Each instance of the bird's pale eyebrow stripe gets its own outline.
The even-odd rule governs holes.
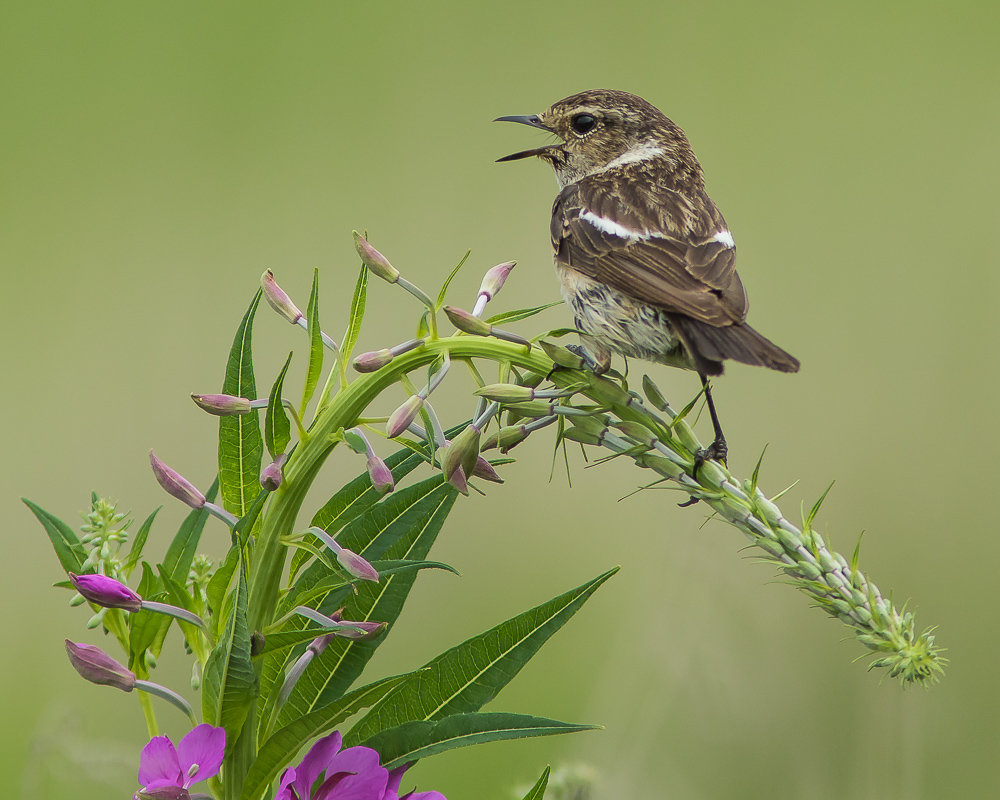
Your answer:
[[[735,247],[735,242],[730,230],[724,229],[716,233],[710,240],[721,243],[728,248],[732,248]]]
[[[603,233],[611,235],[619,238],[633,241],[655,237],[657,234],[646,231],[636,231],[628,228],[610,219],[606,218],[585,209],[579,213],[579,218]]]

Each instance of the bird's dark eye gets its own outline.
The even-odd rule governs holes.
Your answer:
[[[588,134],[596,125],[597,121],[592,114],[581,113],[574,116],[571,120],[571,126],[574,132],[580,135]]]

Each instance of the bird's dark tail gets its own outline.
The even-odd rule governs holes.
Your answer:
[[[698,371],[706,375],[722,374],[722,360],[731,359],[747,364],[766,367],[784,372],[797,372],[800,366],[799,361],[752,328],[745,324],[717,327],[684,316],[672,316],[671,321],[680,336]]]

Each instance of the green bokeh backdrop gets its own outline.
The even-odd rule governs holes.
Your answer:
[[[497,305],[512,308],[557,298],[546,231],[554,180],[541,163],[493,164],[493,158],[540,142],[531,130],[489,123],[497,115],[536,112],[560,97],[595,85],[627,89],[651,99],[688,132],[738,242],[753,324],[803,360],[796,377],[733,366],[716,390],[737,474],[747,474],[766,443],[763,486],[773,492],[799,479],[782,504],[792,512],[838,480],[821,514],[821,529],[848,552],[864,529],[863,564],[878,584],[938,631],[954,663],[942,685],[909,692],[852,662],[860,647],[746,553],[739,535],[661,490],[618,501],[646,477],[618,463],[586,470],[575,455],[572,490],[561,472],[549,483],[550,440],[539,436],[504,473],[508,484],[458,504],[435,554],[464,573],[423,575],[396,632],[372,666],[383,673],[414,666],[447,646],[619,563],[624,568],[491,706],[607,725],[605,731],[458,751],[423,763],[410,774],[424,788],[440,788],[450,798],[509,798],[512,785],[532,782],[544,765],[589,764],[600,774],[600,798],[986,798],[999,792],[996,600],[996,251],[1000,61],[997,4],[912,2],[384,3],[8,2],[0,9],[0,215],[4,548],[1,773],[18,799],[126,797],[132,792],[144,727],[133,698],[79,682],[62,654],[62,637],[100,641],[80,630],[88,614],[48,587],[60,574],[40,529],[16,498],[26,495],[73,523],[94,488],[142,516],[165,502],[155,530],[165,537],[183,511],[159,492],[147,468],[149,447],[203,485],[212,479],[215,424],[190,404],[189,391],[217,391],[230,338],[265,267],[304,305],[313,266],[321,269],[325,326],[339,332],[356,268],[349,230],[361,228],[415,281],[434,289],[467,247],[473,259],[454,287],[471,301],[483,269],[504,259],[520,261]],[[374,284],[363,348],[383,347],[410,336],[418,308],[398,291]],[[305,342],[273,315],[260,315],[260,383],[268,385],[288,350]],[[694,376],[657,367],[651,373],[677,404],[697,390]],[[162,658],[161,679],[186,689],[185,662],[176,643]],[[362,467],[343,453],[327,466],[326,490]],[[569,323],[556,308],[529,330]],[[463,411],[461,378],[453,385],[452,419]],[[222,552],[223,530],[210,527],[206,543]],[[183,721],[163,710],[171,734],[183,732]]]

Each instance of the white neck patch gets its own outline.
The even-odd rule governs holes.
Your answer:
[[[632,163],[646,161],[657,157],[663,155],[664,151],[660,146],[650,142],[645,142],[634,146],[621,155],[612,160],[606,165],[605,169],[609,169]]]

